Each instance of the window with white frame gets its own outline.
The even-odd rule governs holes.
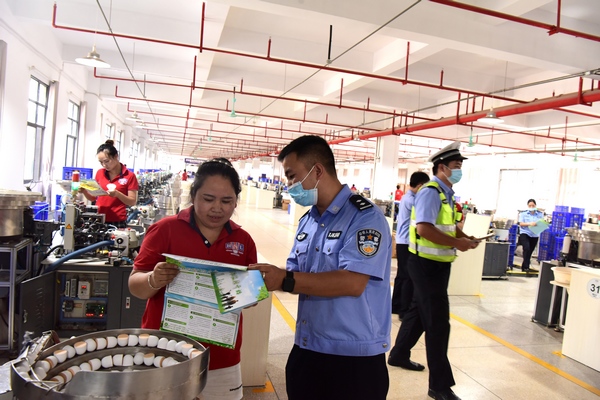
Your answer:
[[[115,138],[115,147],[116,149],[120,156],[121,154],[121,146],[123,139],[124,134],[123,130],[119,130],[116,135]]]
[[[114,141],[114,133],[115,125],[113,124],[107,123],[106,125],[105,123],[105,128],[104,132],[105,136],[105,140],[113,139]]]
[[[31,75],[30,81],[29,92],[28,113],[26,139],[24,177],[23,175],[24,183],[28,183],[39,180],[41,172],[42,148],[48,105],[48,100],[49,86]]]
[[[68,108],[68,123],[69,129],[67,133],[66,140],[65,166],[70,167],[75,167],[77,158],[77,149],[79,132],[80,122],[80,106],[73,101],[69,101]]]

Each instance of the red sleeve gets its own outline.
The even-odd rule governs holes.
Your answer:
[[[138,191],[139,189],[139,184],[136,175],[130,171],[129,172],[130,178],[128,181],[128,190],[131,191]]]

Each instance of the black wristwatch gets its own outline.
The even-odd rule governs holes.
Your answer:
[[[294,273],[291,271],[286,271],[286,275],[282,283],[282,291],[287,292],[293,292],[295,285]]]

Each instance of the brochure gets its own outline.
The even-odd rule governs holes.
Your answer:
[[[534,234],[539,235],[544,231],[549,228],[549,224],[544,220],[538,220],[536,224],[537,225],[531,226],[529,228]]]
[[[86,189],[90,195],[95,196],[99,196],[108,195],[108,193],[103,189],[100,186],[95,180],[82,180],[79,185],[81,189],[82,188]]]
[[[162,254],[167,258],[167,262],[178,265],[180,271],[176,278],[166,288],[163,314],[160,329],[183,334],[198,340],[234,349],[238,329],[239,317],[242,309],[263,300],[269,296],[260,271],[248,271],[247,267],[204,260],[168,254]]]

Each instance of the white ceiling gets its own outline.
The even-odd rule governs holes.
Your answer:
[[[451,139],[475,144],[463,150],[468,154],[554,151],[572,156],[577,152],[580,159],[600,159],[600,104],[574,105],[557,110],[542,104],[540,111],[522,110],[514,106],[578,92],[580,75],[600,67],[600,10],[596,0],[562,0],[560,27],[589,36],[582,39],[566,32],[549,35],[545,29],[453,7],[429,0],[211,0],[204,3],[190,0],[58,0],[56,23],[62,28],[52,28],[52,2],[48,0],[5,0],[16,17],[34,29],[44,29],[59,41],[64,62],[70,64],[90,50],[93,43],[101,55],[113,68],[96,71],[103,79],[90,77],[104,101],[117,102],[123,120],[135,110],[146,123],[145,130],[164,151],[178,156],[205,158],[220,156],[237,159],[273,154],[293,138],[306,133],[324,135],[327,139],[347,142],[333,147],[339,160],[358,160],[374,158],[374,133],[389,132],[393,125],[404,128],[400,137],[399,158],[420,161]],[[549,25],[557,25],[558,0],[461,0],[467,4]],[[492,130],[477,121],[465,123],[465,118],[485,111],[492,105],[506,122]],[[598,98],[598,82],[585,77],[583,89]],[[203,4],[205,8],[203,51],[199,52]],[[331,64],[327,64],[330,24],[332,28]],[[159,82],[134,85],[128,68],[136,79]],[[234,91],[236,117],[230,117]],[[110,31],[100,8],[117,38],[104,34]],[[469,93],[478,95],[474,100],[465,101]],[[444,121],[434,128],[432,120]],[[88,33],[63,28],[81,28]],[[407,73],[407,46],[410,50]],[[362,142],[350,139],[360,135]],[[459,91],[462,101],[457,109]]]

